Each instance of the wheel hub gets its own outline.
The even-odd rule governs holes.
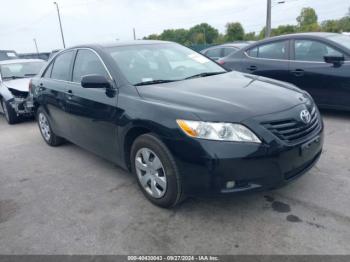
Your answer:
[[[39,113],[38,119],[40,128],[44,138],[47,141],[49,141],[51,136],[50,125],[49,127],[48,121],[46,117],[43,113]]]
[[[155,198],[159,198],[163,197],[166,191],[167,187],[167,183],[165,171],[162,163],[159,157],[151,150],[147,148],[141,148],[137,153],[135,157],[135,166],[137,175],[140,183],[145,190],[148,194]]]

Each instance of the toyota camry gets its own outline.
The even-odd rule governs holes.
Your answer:
[[[143,193],[152,203],[164,207],[174,206],[189,195],[212,194],[227,194],[276,188],[296,179],[313,167],[321,155],[323,140],[323,123],[317,108],[309,94],[290,84],[258,76],[236,72],[228,72],[219,65],[198,53],[175,43],[158,41],[134,41],[125,43],[77,46],[63,50],[55,56],[32,82],[32,92],[39,129],[45,142],[51,146],[57,146],[67,140],[119,165],[134,174]]]

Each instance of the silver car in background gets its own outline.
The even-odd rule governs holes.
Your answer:
[[[14,59],[8,60],[0,61],[0,98],[1,108],[6,119],[9,124],[16,123],[23,117],[33,116],[33,105],[32,100],[29,94],[30,82],[32,77],[39,73],[45,62],[44,60],[36,59]]]

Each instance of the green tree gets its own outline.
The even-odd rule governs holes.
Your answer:
[[[297,17],[298,27],[299,25],[299,30],[303,32],[308,31],[319,31],[320,29],[319,25],[318,24],[318,17],[315,10],[313,8],[307,7],[308,8],[304,8],[301,10],[301,14]]]
[[[325,32],[333,32],[337,33],[341,32],[340,23],[340,21],[338,20],[326,20],[321,23],[321,30]]]
[[[256,36],[255,32],[248,32],[250,33],[246,33],[244,37],[244,40],[249,41],[253,41],[257,40],[257,36]]]
[[[143,38],[145,40],[158,40],[159,39],[159,35],[155,34],[152,34],[148,36]]]
[[[232,23],[227,23],[226,26],[226,38],[228,41],[232,41],[243,40],[245,35],[244,30],[241,24],[242,23],[236,22]]]
[[[214,43],[217,38],[218,38],[219,34],[218,30],[206,23],[201,23],[189,29],[188,38],[188,40],[192,43],[196,44],[200,44],[205,43],[210,44]]]
[[[272,33],[271,34],[272,36],[276,36],[286,34],[296,33],[298,30],[296,26],[292,25],[281,25],[276,28],[272,29]]]
[[[338,23],[340,31],[343,32],[350,32],[350,16],[346,16],[346,17],[341,18]]]
[[[182,44],[187,44],[188,30],[184,29],[168,29],[166,30],[165,30],[160,34],[158,39],[166,41],[171,41],[176,42]]]

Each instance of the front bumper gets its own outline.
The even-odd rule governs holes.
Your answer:
[[[23,97],[14,97],[11,99],[9,101],[10,106],[12,107],[18,116],[32,116],[34,111],[33,110],[34,108],[33,99],[29,96],[25,98]]]
[[[280,187],[301,176],[313,167],[320,157],[322,150],[324,138],[323,131],[323,124],[321,120],[321,128],[304,142],[298,144],[290,145],[283,143],[277,138],[266,143],[259,144],[228,142],[223,142],[204,140],[187,139],[181,142],[169,139],[165,142],[176,158],[181,174],[183,187],[186,194],[190,195],[213,194],[224,194],[251,191],[266,190]],[[227,182],[234,181],[235,185],[233,188],[227,188]]]

